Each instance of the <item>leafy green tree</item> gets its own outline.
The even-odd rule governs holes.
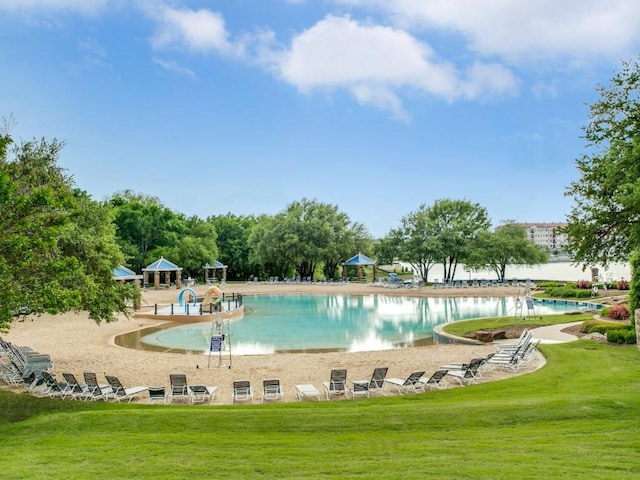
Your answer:
[[[292,203],[282,212],[269,219],[263,218],[253,229],[250,239],[254,259],[264,265],[278,266],[284,273],[289,265],[302,277],[313,277],[319,264],[324,264],[324,274],[332,278],[340,262],[347,259],[347,255],[354,255],[348,250],[358,247],[365,247],[372,243],[363,225],[351,225],[347,215],[338,211],[338,207],[306,198]]]
[[[133,289],[113,281],[113,269],[124,260],[115,240],[112,212],[107,205],[93,201],[86,193],[76,189],[71,176],[67,175],[57,164],[64,143],[56,141],[34,140],[15,145],[11,136],[5,133],[0,136],[0,272],[0,328],[8,328],[15,314],[21,312],[54,314],[72,310],[88,310],[91,318],[98,322],[113,320],[118,312],[128,313],[125,299],[134,297]]]
[[[444,280],[448,281],[454,278],[458,264],[466,260],[471,252],[472,246],[479,234],[488,230],[490,223],[486,209],[478,204],[465,200],[442,199],[434,202],[433,206],[427,210],[427,219],[424,226],[429,229],[427,236],[433,239],[433,252],[439,252],[444,269]]]
[[[321,257],[324,263],[322,271],[326,279],[334,279],[338,272],[339,267],[341,263],[359,252],[369,256],[373,249],[373,241],[368,231],[364,225],[358,222],[350,223],[349,217],[345,214],[338,211],[336,206],[330,206],[325,212],[327,215],[326,221],[332,225],[333,229],[332,236]]]
[[[196,216],[193,216],[185,220],[184,232],[177,243],[167,254],[167,258],[172,258],[174,262],[183,268],[183,275],[187,275],[193,278],[198,278],[203,277],[203,266],[207,263],[211,264],[218,257],[217,238],[217,234],[214,224],[208,221],[203,220]]]
[[[281,256],[281,252],[278,246],[278,233],[273,216],[261,215],[252,229],[249,235],[249,244],[251,249],[249,260],[252,264],[260,265],[260,270],[254,271],[254,276],[262,278],[268,275],[276,275],[282,278],[288,277],[295,272],[293,266],[287,257]]]
[[[576,262],[607,265],[611,261],[628,261],[632,252],[640,248],[640,67],[637,63],[623,63],[623,69],[614,75],[609,86],[598,86],[599,99],[590,106],[589,123],[583,128],[587,145],[588,152],[575,161],[581,176],[567,188],[566,195],[573,197],[575,204],[567,218],[569,224],[564,230],[569,236],[567,250],[574,254]]]
[[[422,203],[417,210],[404,216],[401,221],[401,227],[390,232],[386,239],[389,244],[396,246],[397,256],[412,265],[413,269],[418,272],[424,282],[428,281],[429,270],[444,258],[442,240],[438,237],[431,208]]]
[[[386,236],[375,241],[373,247],[374,254],[380,265],[392,265],[396,258],[399,258],[399,250],[395,236],[396,230],[391,230]]]
[[[156,260],[160,248],[164,248],[163,252],[167,253],[167,258],[175,263],[170,257],[172,248],[177,245],[179,238],[185,234],[186,228],[184,218],[180,218],[172,211],[161,204],[160,200],[154,197],[138,194],[130,190],[126,190],[115,194],[109,200],[115,211],[115,223],[117,227],[117,240],[122,250],[127,256],[127,264],[135,271],[139,272],[150,263]]]
[[[486,231],[480,232],[470,254],[465,262],[467,266],[476,269],[488,268],[493,270],[501,282],[505,279],[507,265],[520,265],[531,266],[546,263],[548,259],[548,253],[529,239],[526,230],[512,221],[506,221],[493,232]]]
[[[258,222],[257,218],[253,216],[237,216],[231,213],[225,215],[211,216],[206,220],[214,224],[218,238],[217,243],[219,250],[219,261],[228,266],[227,273],[228,280],[246,280],[250,279],[254,276],[262,276],[260,265],[250,260],[251,254],[251,249],[249,243],[249,237],[253,228]]]

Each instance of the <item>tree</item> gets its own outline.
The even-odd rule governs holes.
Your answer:
[[[355,247],[366,247],[371,241],[365,228],[357,223],[351,226],[347,215],[339,211],[337,206],[303,198],[288,205],[284,211],[268,219],[262,218],[253,230],[249,240],[253,251],[252,258],[264,265],[270,264],[274,267],[279,267],[281,272],[286,272],[287,266],[291,266],[300,277],[313,277],[319,264],[324,264],[324,274],[332,278],[340,261],[346,260],[353,250],[348,251]]]
[[[260,271],[259,265],[250,261],[251,249],[249,243],[249,237],[252,230],[258,221],[256,217],[252,216],[237,216],[231,213],[225,215],[211,216],[206,220],[214,224],[218,238],[217,242],[219,250],[219,261],[228,266],[227,273],[228,280],[246,280],[259,275]]]
[[[397,256],[403,260],[411,264],[414,270],[418,272],[423,281],[427,282],[430,269],[443,259],[441,239],[438,238],[430,208],[422,203],[417,210],[408,214],[402,218],[400,228],[391,231],[386,238],[386,243],[396,246]]]
[[[581,156],[576,162],[581,177],[567,188],[566,195],[574,198],[575,204],[567,218],[568,224],[564,230],[568,235],[567,250],[573,254],[576,262],[607,265],[611,261],[628,261],[632,252],[640,247],[640,68],[637,63],[624,63],[622,70],[613,76],[610,87],[598,86],[599,99],[590,106],[589,122],[583,129],[589,152]]]
[[[427,212],[428,221],[424,225],[430,229],[429,236],[433,237],[435,251],[439,252],[444,269],[444,280],[449,281],[454,278],[458,264],[466,260],[471,251],[472,244],[480,233],[488,230],[490,223],[486,209],[478,204],[463,200],[444,199],[435,201],[433,205]]]
[[[93,201],[86,193],[75,188],[72,178],[56,164],[64,144],[58,141],[34,140],[15,145],[11,136],[6,132],[0,136],[0,271],[0,328],[8,328],[15,314],[27,312],[32,314],[49,313],[55,314],[71,310],[88,310],[90,318],[98,322],[114,320],[116,312],[128,313],[125,299],[134,297],[133,289],[113,281],[113,269],[123,261],[123,256],[116,244],[111,211],[108,205]]]
[[[217,235],[215,227],[213,223],[203,220],[196,216],[192,216],[185,220],[185,229],[178,242],[167,254],[168,257],[174,259],[173,261],[183,268],[183,273],[195,278],[203,275],[203,266],[207,263],[211,264],[218,258]]]
[[[115,194],[110,198],[109,202],[114,208],[118,243],[123,251],[127,256],[127,264],[135,271],[139,272],[150,263],[154,261],[159,247],[170,248],[175,247],[179,239],[185,232],[184,218],[179,219],[175,213],[162,205],[159,199],[147,195],[137,194],[130,190],[126,190]]]
[[[496,274],[499,281],[504,281],[507,265],[523,265],[530,266],[545,263],[548,259],[548,253],[531,241],[527,236],[526,230],[512,221],[506,221],[493,232],[486,231],[480,233],[465,263],[469,267],[477,269],[486,268],[492,269]]]

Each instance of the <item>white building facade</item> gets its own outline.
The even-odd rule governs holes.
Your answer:
[[[537,245],[538,245],[546,249],[553,254],[557,254],[566,253],[565,249],[568,239],[567,234],[557,231],[562,227],[566,227],[567,223],[519,223],[517,224],[526,230],[528,238]]]

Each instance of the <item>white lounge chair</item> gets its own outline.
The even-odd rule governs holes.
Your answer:
[[[249,380],[239,380],[233,382],[232,403],[241,402],[249,402],[253,400],[253,391]]]
[[[298,401],[302,401],[306,399],[313,399],[320,400],[321,394],[312,384],[299,384],[295,386],[295,395]]]
[[[148,390],[148,387],[140,386],[125,388],[118,378],[116,376],[104,374],[106,379],[111,388],[111,392],[107,398],[120,402],[125,400],[130,403],[135,398],[139,398],[140,394]]]
[[[198,403],[204,403],[208,398],[210,405],[217,396],[218,391],[218,387],[214,386],[191,385],[187,388],[189,388],[189,403],[193,404]]]
[[[377,392],[382,392],[383,394],[387,391],[384,385],[385,379],[388,371],[388,367],[379,367],[374,369],[374,371],[370,380],[357,380],[351,382],[353,386],[351,391],[352,397],[359,396],[369,396]],[[366,390],[361,387],[366,384]],[[355,389],[357,384],[357,390]]]
[[[412,373],[404,380],[397,378],[388,378],[384,380],[397,389],[398,393],[401,395],[408,393],[416,393],[425,391],[425,387],[424,383],[421,383],[420,380],[424,375],[425,371],[416,371]]]
[[[284,391],[278,379],[268,379],[263,381],[263,388],[261,398],[262,404],[266,401],[280,401],[284,400]]]
[[[330,380],[331,381],[322,383],[325,390],[326,396],[328,400],[333,396],[344,395],[347,399],[349,392],[346,385],[347,370],[344,368],[331,369]]]

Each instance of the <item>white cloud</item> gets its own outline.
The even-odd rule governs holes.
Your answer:
[[[360,23],[348,17],[339,17],[330,15],[292,39],[290,48],[281,51],[274,67],[282,78],[307,94],[315,90],[331,90],[344,87],[362,104],[368,104],[391,112],[394,117],[407,122],[408,118],[402,107],[399,92],[406,89],[452,101],[461,98],[475,98],[486,95],[512,94],[516,89],[516,79],[506,67],[476,62],[463,74],[453,64],[438,60],[432,48],[404,31],[384,26]]]
[[[360,8],[373,8],[384,12],[395,25],[411,29],[438,29],[446,33],[461,34],[466,40],[468,49],[484,56],[497,56],[515,64],[554,59],[579,63],[605,58],[617,62],[620,58],[635,54],[640,44],[640,2],[633,0],[530,0],[523,1],[504,0],[335,0],[340,4]]]
[[[186,76],[192,79],[197,79],[196,74],[191,70],[178,64],[177,62],[164,60],[157,58],[153,58],[153,62],[164,69],[171,72]]]
[[[206,10],[174,9],[167,6],[160,9],[158,29],[151,42],[155,49],[182,47],[190,51],[201,53],[210,53],[214,52],[224,54],[232,53],[233,46],[228,39],[229,35],[225,27],[224,19],[219,13]]]
[[[0,10],[24,11],[29,10],[72,10],[87,13],[92,13],[97,11],[108,4],[108,0],[0,0]]]

